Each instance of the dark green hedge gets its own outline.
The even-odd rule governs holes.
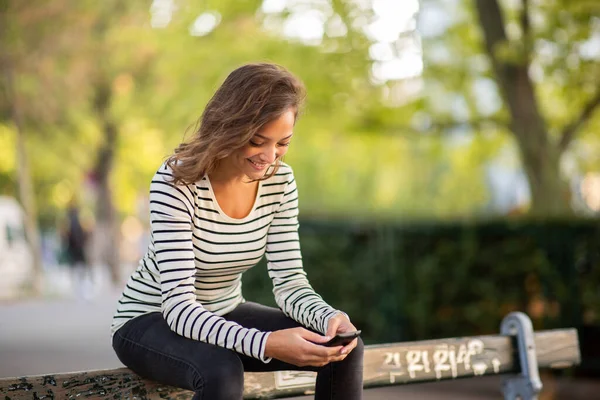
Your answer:
[[[380,222],[325,221],[301,220],[300,234],[305,267],[312,285],[330,304],[347,312],[357,327],[363,330],[363,337],[367,343],[373,343],[497,333],[502,317],[512,310],[525,311],[531,316],[536,329],[600,325],[600,223],[596,220],[529,221],[523,220],[508,220],[473,223],[413,223],[404,225]],[[244,294],[246,299],[275,305],[264,261],[244,275]]]

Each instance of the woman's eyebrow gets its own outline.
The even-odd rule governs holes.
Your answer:
[[[256,133],[255,136],[260,138],[264,140],[271,140],[271,139],[262,135],[258,133]],[[293,133],[286,137],[281,139],[281,140],[285,140],[291,138],[293,135]]]

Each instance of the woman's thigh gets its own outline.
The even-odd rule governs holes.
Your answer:
[[[263,331],[273,331],[298,327],[303,325],[288,317],[279,309],[252,302],[246,302],[240,304],[232,311],[224,316],[225,319],[233,321],[247,328],[254,328]]]
[[[203,395],[205,399],[240,398],[243,391],[243,366],[236,353],[227,349],[183,337],[172,331],[160,313],[150,313],[135,318],[127,323],[116,332],[113,337],[113,347],[122,363],[141,376],[166,384],[192,390]],[[218,394],[212,392],[217,389],[221,390]],[[224,389],[228,393],[221,393]]]
[[[274,331],[299,327],[303,327],[301,324],[286,316],[281,310],[252,302],[246,302],[241,304],[235,309],[223,317],[248,328],[255,328],[264,331]],[[252,372],[262,372],[286,370],[291,370],[320,371],[319,367],[300,367],[275,359],[266,364],[259,360],[238,353],[238,355],[243,364],[245,371]]]

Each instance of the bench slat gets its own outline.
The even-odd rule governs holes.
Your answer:
[[[518,359],[513,338],[503,336],[480,336],[366,346],[365,350],[364,387],[372,387],[470,377],[482,375],[514,373],[518,371]],[[145,380],[125,368],[83,372],[15,378],[0,378],[0,399],[5,400],[86,398],[92,399],[191,399],[191,392]],[[245,373],[244,399],[279,398],[312,393],[314,389],[315,373],[284,371],[272,373]],[[580,363],[579,344],[575,328],[535,332],[535,339],[539,368],[566,368]]]

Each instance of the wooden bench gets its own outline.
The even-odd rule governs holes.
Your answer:
[[[508,378],[504,385],[505,399],[535,399],[541,387],[537,368],[566,368],[579,364],[580,360],[578,337],[576,329],[562,329],[533,332],[529,318],[521,313],[511,313],[503,321],[500,335],[457,338],[365,346],[364,388],[421,382],[474,377],[497,374],[506,374]],[[94,371],[26,377],[0,379],[0,400],[43,399],[191,399],[191,392],[142,379],[126,368]],[[285,371],[271,373],[245,373],[244,399],[282,398],[314,393],[315,373]]]

